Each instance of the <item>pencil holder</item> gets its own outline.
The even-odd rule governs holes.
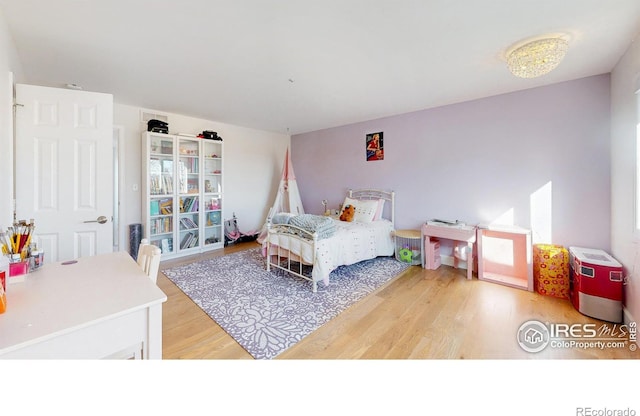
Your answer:
[[[28,273],[29,269],[29,262],[25,260],[26,261],[22,261],[9,264],[9,276],[12,277],[23,275]]]

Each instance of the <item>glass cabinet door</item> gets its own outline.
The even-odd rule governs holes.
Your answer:
[[[174,252],[173,243],[173,214],[174,200],[172,196],[174,189],[174,145],[173,140],[151,135],[150,139],[149,180],[149,206],[147,207],[149,214],[149,235],[151,243],[161,248],[163,253],[170,253]]]
[[[200,190],[200,139],[195,139],[179,138],[178,143],[178,162],[177,169],[179,202],[178,200],[179,212],[179,250],[186,250],[200,246],[200,235],[199,230],[200,216],[200,200],[199,196]]]
[[[204,165],[203,169],[204,205],[204,246],[223,242],[222,195],[222,141],[203,139],[203,156]]]

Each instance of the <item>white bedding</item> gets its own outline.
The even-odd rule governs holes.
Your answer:
[[[340,221],[335,219],[337,231],[333,236],[325,239],[317,240],[316,254],[312,272],[312,278],[314,282],[323,281],[325,285],[329,285],[329,274],[337,267],[343,265],[350,265],[365,260],[381,256],[392,256],[394,252],[393,225],[389,220],[380,220],[367,223]],[[277,250],[286,250],[302,257],[304,263],[311,264],[313,257],[311,251],[311,245],[304,241],[289,238],[280,234],[270,234],[269,239],[271,254],[276,254]]]

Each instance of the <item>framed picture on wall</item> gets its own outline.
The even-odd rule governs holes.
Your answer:
[[[384,158],[383,132],[378,132],[376,133],[371,133],[366,135],[366,161],[383,160]]]

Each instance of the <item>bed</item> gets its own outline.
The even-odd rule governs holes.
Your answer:
[[[313,216],[290,216],[286,222],[271,215],[267,222],[267,236],[263,243],[263,254],[266,258],[266,270],[276,269],[282,270],[311,282],[313,292],[317,292],[318,282],[330,285],[330,272],[342,265],[349,265],[380,256],[392,256],[394,252],[394,236],[395,192],[373,189],[349,190],[343,206],[355,205],[356,209],[355,217],[352,222],[340,221],[338,216],[327,217]],[[322,224],[319,228],[301,226],[303,220],[315,221]]]

